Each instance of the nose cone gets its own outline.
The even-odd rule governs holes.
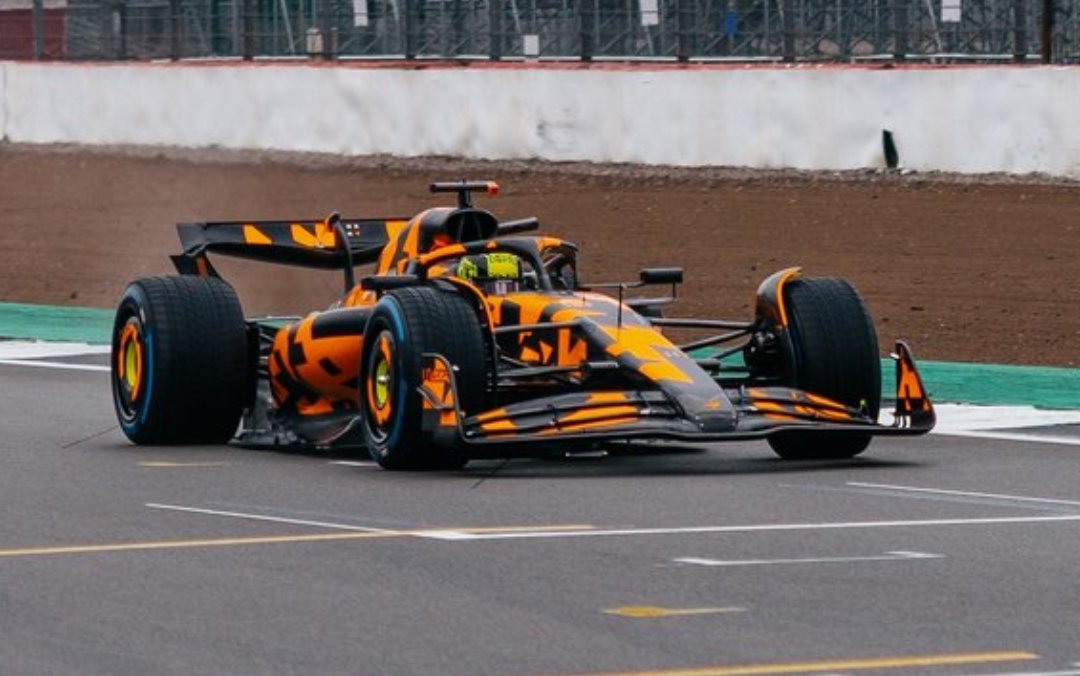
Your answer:
[[[644,318],[625,305],[620,310],[617,301],[606,296],[586,293],[574,295],[575,302],[559,302],[557,311],[550,315],[550,321],[580,320],[580,329],[586,335],[592,350],[599,348],[609,358],[653,383],[680,407],[685,417],[703,432],[721,432],[735,428],[737,415],[733,404],[713,378]]]
[[[737,416],[733,405],[718,383],[693,360],[654,328],[646,326],[625,326],[619,327],[598,326],[607,340],[605,351],[624,367],[632,369],[651,381],[680,406],[687,418],[703,432],[721,432],[735,428]]]
[[[715,386],[718,392],[713,396],[702,398],[699,393],[685,390],[674,392],[668,392],[679,404],[688,418],[704,433],[715,433],[729,431],[735,428],[737,421],[737,415],[731,402],[719,386]]]

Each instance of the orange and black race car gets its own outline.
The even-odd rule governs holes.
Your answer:
[[[235,443],[260,447],[363,447],[386,469],[456,469],[474,457],[499,457],[574,450],[625,440],[679,440],[697,442],[765,438],[784,459],[850,458],[866,449],[873,435],[918,435],[931,430],[936,417],[906,344],[897,341],[895,409],[890,423],[880,425],[881,379],[878,344],[873,324],[858,293],[842,279],[806,277],[793,267],[767,277],[757,291],[755,318],[743,321],[668,318],[663,312],[684,277],[681,268],[645,268],[634,283],[584,284],[578,277],[576,245],[559,238],[535,235],[537,218],[503,221],[472,203],[473,192],[498,193],[494,182],[461,182],[432,184],[432,191],[457,193],[457,206],[430,208],[409,219],[377,218],[179,224],[183,252],[172,259],[180,275],[141,279],[127,286],[117,310],[112,345],[112,386],[120,427],[137,444]],[[332,308],[300,318],[245,318],[235,293],[207,258],[210,253],[344,271],[344,296]],[[706,336],[676,345],[663,330],[708,332]],[[662,287],[662,297],[627,298],[631,288]],[[373,273],[356,283],[354,269],[373,264]]]

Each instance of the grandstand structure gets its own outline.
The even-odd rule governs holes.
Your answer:
[[[357,59],[381,58],[480,60],[618,60],[776,62],[1034,62],[1075,63],[1080,61],[1080,0],[0,0],[0,58],[91,60],[237,58]]]

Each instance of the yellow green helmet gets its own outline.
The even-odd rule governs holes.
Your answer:
[[[489,293],[503,294],[518,290],[518,284],[522,276],[522,267],[520,258],[514,254],[498,252],[479,254],[463,257],[459,262],[456,268],[456,275],[483,288]]]

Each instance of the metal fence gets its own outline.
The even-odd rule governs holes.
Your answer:
[[[0,0],[0,57],[83,60],[295,57],[327,59],[360,57],[487,59],[525,58],[786,61],[932,60],[937,62],[1051,60],[1058,63],[1080,62],[1080,0]]]

